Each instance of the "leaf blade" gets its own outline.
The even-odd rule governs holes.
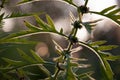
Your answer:
[[[105,9],[101,11],[101,14],[107,13],[109,11],[115,8],[116,6],[117,5],[112,5],[114,6],[111,6],[107,8],[105,8]]]
[[[46,15],[46,18],[48,23],[51,27],[52,29],[56,31],[55,26],[53,22],[53,21],[49,15]]]
[[[32,56],[40,63],[45,63],[45,61],[38,55],[32,50],[31,49]]]
[[[17,48],[18,52],[23,59],[28,62],[32,63],[36,63],[36,61],[31,57],[26,54],[26,53],[19,49],[18,50]]]

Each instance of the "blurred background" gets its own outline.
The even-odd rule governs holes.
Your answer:
[[[45,12],[45,13],[50,15],[54,22],[57,30],[60,30],[62,26],[65,34],[69,34],[69,31],[70,33],[72,27],[70,18],[69,13],[72,12],[76,19],[78,18],[76,10],[74,7],[59,0],[46,0],[38,1],[31,3],[14,6],[21,0],[8,0],[3,10],[3,12],[6,12],[6,15],[11,13],[12,12],[32,13],[37,12]],[[28,40],[39,41],[39,43],[37,44],[18,44],[0,44],[0,67],[1,66],[5,64],[3,60],[1,59],[2,57],[6,57],[11,59],[15,59],[19,60],[19,56],[17,51],[16,48],[20,48],[21,49],[27,53],[30,54],[30,49],[32,49],[38,54],[42,57],[47,60],[51,60],[56,56],[55,46],[52,41],[53,40],[54,40],[58,43],[64,48],[66,48],[68,44],[68,42],[63,37],[53,34],[37,34],[39,35],[34,35],[26,38],[30,39]],[[110,20],[100,16],[92,14],[91,14],[84,15],[83,20],[84,21],[88,21],[95,20],[100,18],[104,18],[105,19],[99,22],[98,23],[91,34],[89,34],[85,28],[82,28],[82,29],[78,31],[77,36],[79,40],[83,41],[87,41],[90,39],[94,40],[92,41],[102,40],[106,40],[108,41],[107,44],[115,44],[120,46],[120,29],[117,24],[116,24]],[[22,18],[10,19],[6,19],[4,20],[4,24],[0,30],[0,38],[6,35],[8,35],[14,32],[17,32],[21,30],[27,29],[24,24],[23,21],[27,20],[28,21],[35,25],[36,25],[35,19],[32,17],[24,17]],[[95,74],[93,75],[96,79],[97,80],[101,80],[103,79],[99,76],[101,75],[99,71],[99,66],[97,57],[89,50],[83,47],[82,47],[80,51],[78,52],[73,55],[82,58],[86,58],[88,59],[88,63],[92,64],[93,68],[91,69],[95,71]],[[118,5],[119,8],[120,6],[120,0],[89,0],[88,5],[89,9],[95,11],[99,11],[112,5]],[[118,59],[117,61],[111,62],[110,63],[112,66],[113,71],[115,74],[115,76],[116,80],[119,80],[120,78],[120,62]],[[120,47],[117,48],[110,51],[109,52],[114,55],[120,55]],[[84,4],[84,0],[72,0],[79,6],[83,4]],[[45,16],[45,14],[43,14],[39,16],[45,21],[46,21]],[[33,72],[35,72],[39,73],[38,71],[34,69]],[[45,77],[41,72],[41,76],[39,77]],[[82,68],[81,71],[82,73]],[[0,2],[1,4],[1,0]]]

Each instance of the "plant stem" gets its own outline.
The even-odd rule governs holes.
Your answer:
[[[84,6],[87,6],[88,0],[86,0]]]
[[[2,2],[0,6],[2,9],[4,6],[4,4],[6,0],[2,0]]]
[[[54,79],[52,80],[56,80],[58,75],[60,71],[60,69],[57,69],[56,73],[55,71]]]

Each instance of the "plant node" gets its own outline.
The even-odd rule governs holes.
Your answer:
[[[73,25],[75,29],[76,28],[82,28],[82,24],[81,26],[79,21],[75,21]]]
[[[78,38],[74,36],[69,36],[69,40],[73,43],[77,43],[78,42]]]
[[[84,5],[78,7],[78,12],[81,12],[82,14],[90,12],[89,11],[89,7],[83,6]]]
[[[64,63],[60,63],[58,61],[56,67],[60,70],[64,70],[65,68],[63,64]]]

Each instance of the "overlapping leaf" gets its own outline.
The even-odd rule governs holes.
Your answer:
[[[120,59],[120,57],[118,56],[114,56],[106,54],[103,53],[105,52],[101,52],[105,50],[110,50],[114,48],[116,48],[116,46],[115,45],[109,46],[111,45],[105,46],[101,46],[101,45],[107,42],[105,41],[96,41],[98,42],[94,42],[89,44],[83,42],[79,42],[79,44],[88,48],[95,53],[98,57],[101,63],[102,69],[103,67],[103,72],[105,73],[106,77],[104,77],[108,80],[112,80],[113,78],[113,73],[111,68],[107,60],[113,60]]]
[[[69,80],[77,80],[76,76],[75,75],[75,74],[72,69],[73,65],[71,65],[72,63],[71,64],[69,56],[67,60],[66,71],[66,78],[64,79]],[[75,64],[75,66],[76,66],[76,65]]]
[[[116,10],[116,5],[112,5],[114,6],[111,6],[107,8],[106,8],[103,10],[99,12],[91,11],[89,12],[92,13],[104,16],[108,18],[109,18],[115,22],[120,25],[120,8],[117,8]]]
[[[22,1],[18,2],[19,5],[22,4],[28,3],[36,0],[20,0]]]
[[[26,63],[22,61],[18,61],[9,59],[8,58],[4,58],[2,59],[11,65],[18,66],[25,65]]]
[[[39,68],[45,72],[49,77],[50,73],[42,64],[44,64],[48,65],[46,64],[53,65],[55,64],[51,62],[47,62],[45,61],[33,51],[31,51],[31,53],[34,58],[32,58],[32,57],[28,55],[24,52],[22,50],[18,49],[18,51],[22,59],[24,59],[24,63],[23,61],[19,61],[6,58],[3,58],[4,61],[10,64],[11,65],[7,68],[0,68],[0,70],[3,70],[6,72],[16,69],[22,68],[26,67],[39,65]],[[6,70],[7,71],[5,71],[5,70]]]
[[[4,39],[6,40],[0,39],[0,44],[10,43],[19,44],[35,44],[38,43],[34,41],[30,41],[25,39]]]
[[[4,19],[14,18],[27,17],[36,15],[40,15],[44,13],[43,12],[33,13],[28,13],[16,12],[12,12],[11,14],[4,17]]]
[[[91,71],[89,72],[83,73],[77,76],[79,77],[76,77],[80,80],[81,79],[83,79],[87,77],[88,74],[89,76],[93,74],[93,72]]]
[[[103,19],[99,19],[97,20],[86,22],[81,23],[85,26],[85,27],[88,32],[91,33],[92,29],[97,25],[95,24]]]
[[[19,32],[15,33],[12,34],[4,38],[3,40],[10,39],[14,39],[23,37],[32,35],[42,33],[55,33],[60,35],[65,36],[63,33],[59,32],[56,30],[53,22],[51,18],[49,18],[51,17],[47,15],[46,17],[47,19],[48,24],[41,19],[37,16],[35,16],[35,18],[39,26],[32,25],[32,24],[26,21],[24,21],[25,24],[28,29],[29,30],[23,30]]]

